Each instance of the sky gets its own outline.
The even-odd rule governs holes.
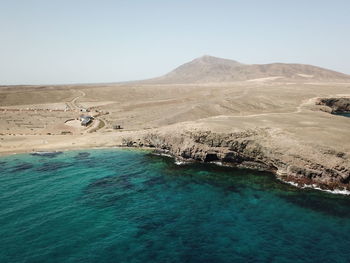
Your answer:
[[[124,0],[0,0],[0,85],[29,84],[104,83],[143,79],[161,76],[182,64],[202,55],[209,55],[236,60],[248,64],[261,64],[277,62],[312,64],[350,74],[350,1],[346,0],[206,0],[197,1],[193,0]]]

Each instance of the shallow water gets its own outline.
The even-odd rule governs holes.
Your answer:
[[[350,112],[345,112],[343,113],[336,113],[336,115],[338,115],[346,117],[350,117]]]
[[[271,174],[199,164],[177,166],[168,158],[150,155],[146,152],[122,150],[92,150],[88,151],[71,151],[52,157],[24,155],[16,155],[0,158],[0,262],[211,262],[349,262],[350,205],[350,198],[311,190],[301,190],[277,181]]]

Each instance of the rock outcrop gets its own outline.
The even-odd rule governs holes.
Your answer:
[[[315,103],[318,105],[322,105],[327,107],[329,108],[324,110],[329,112],[333,113],[350,112],[350,98],[321,98]]]
[[[300,186],[307,185],[313,185],[322,189],[334,190],[335,189],[345,189],[350,190],[350,163],[348,154],[343,152],[338,152],[332,149],[315,145],[300,144],[299,142],[288,136],[273,129],[263,128],[250,129],[232,133],[215,133],[208,131],[185,131],[175,133],[163,130],[151,132],[140,138],[124,138],[123,145],[130,147],[148,147],[155,148],[157,152],[173,156],[173,157],[182,161],[219,162],[225,165],[274,172],[278,178],[285,181],[296,183]]]

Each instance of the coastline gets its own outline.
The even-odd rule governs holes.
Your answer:
[[[29,154],[35,152],[39,152],[44,150],[49,151],[63,151],[61,152],[80,150],[90,150],[97,149],[95,150],[112,149],[132,150],[141,151],[146,151],[150,152],[155,155],[167,157],[172,159],[176,165],[180,165],[178,166],[194,163],[205,163],[207,162],[192,160],[187,160],[169,153],[165,153],[160,149],[153,147],[141,146],[143,147],[133,147],[122,145],[98,146],[81,145],[77,146],[76,145],[68,147],[57,147],[53,146],[51,147],[39,148],[35,151],[27,149],[20,150],[6,151],[0,152],[0,157],[19,154]],[[334,189],[332,190],[323,188],[314,183],[307,184],[296,181],[283,179],[283,178],[277,169],[276,171],[270,170],[264,170],[273,174],[275,179],[280,182],[291,185],[299,189],[310,189],[325,192],[332,194],[341,195],[350,195],[350,191],[345,189]],[[263,171],[260,169],[256,169],[249,167],[239,166],[232,164],[228,163],[224,163],[220,161],[212,161],[207,163],[230,168],[246,169],[250,169],[256,171]]]
[[[270,170],[264,170],[256,169],[249,167],[241,167],[233,164],[225,163],[218,161],[212,161],[207,163],[212,164],[219,166],[231,168],[245,169],[249,169],[255,171],[263,171],[268,172],[273,174],[275,179],[280,182],[286,184],[291,185],[299,189],[310,189],[325,192],[332,194],[341,195],[346,195],[346,196],[350,195],[350,191],[345,189],[339,189],[335,188],[332,190],[323,188],[316,184],[307,184],[294,181],[290,180],[286,180],[281,177],[282,174],[277,170],[276,171]],[[185,160],[183,159],[168,153],[162,153],[160,149],[149,148],[150,150],[154,149],[152,154],[159,156],[162,156],[172,158],[175,164],[180,166],[195,163],[197,162],[202,163],[206,163],[201,161],[191,160]],[[126,148],[125,146],[121,148]]]
[[[124,136],[130,136],[136,134],[142,134],[142,131],[137,132],[131,131],[126,131],[128,132],[92,133],[81,135],[6,135],[2,135],[0,143],[0,156],[13,155],[11,154],[28,153],[38,151],[57,151],[78,150],[82,149],[105,148],[123,147],[122,142]]]
[[[297,183],[290,181],[286,181],[276,176],[276,179],[283,183],[291,185],[299,189],[309,189],[316,190],[333,194],[340,195],[346,195],[346,196],[350,195],[350,191],[345,189],[341,190],[342,189],[337,189],[331,190],[327,189],[323,189],[319,187],[315,184],[308,184],[300,185]]]
[[[63,87],[60,94],[72,93],[68,99],[60,99],[58,104],[39,104],[35,101],[30,101],[29,90],[19,90],[24,97],[23,105],[15,98],[8,110],[2,111],[2,130],[0,134],[0,156],[39,151],[58,151],[117,148],[158,149],[175,157],[175,162],[181,165],[188,161],[208,162],[227,163],[236,167],[267,171],[274,173],[276,178],[297,184],[299,188],[309,185],[313,188],[335,191],[350,190],[350,144],[346,143],[349,137],[350,119],[330,114],[333,111],[346,111],[350,101],[348,84],[335,85],[331,90],[325,83],[308,84],[296,83],[292,85],[272,82],[257,85],[244,82],[225,86],[221,84],[216,86],[199,84],[195,87],[186,85],[181,87],[181,91],[188,91],[185,99],[179,91],[180,87],[156,86],[153,97],[145,104],[145,96],[150,90],[150,86],[141,86],[133,92],[132,101],[111,96],[118,93],[129,94],[130,90],[127,86],[118,87],[92,88],[82,87],[75,89]],[[105,113],[95,125],[100,129],[67,126],[64,121],[78,115],[79,106],[75,102],[83,93],[87,95],[79,102]],[[72,111],[49,111],[54,107],[63,107],[72,105]],[[40,119],[36,115],[33,109],[40,108]],[[213,94],[210,96],[203,100],[203,94]],[[113,129],[121,124],[124,129]],[[175,97],[170,102],[166,97]],[[51,93],[47,87],[41,87]],[[59,94],[53,92],[53,98]],[[5,95],[10,93],[4,89]]]
[[[0,138],[0,156],[41,151],[62,151],[92,149],[107,149],[112,148],[127,149],[152,150],[162,155],[174,158],[176,164],[180,165],[189,162],[215,163],[221,165],[255,170],[272,172],[278,180],[291,184],[299,188],[310,188],[338,194],[350,194],[350,181],[349,145],[344,144],[339,138],[347,138],[346,128],[350,127],[350,123],[343,121],[339,124],[338,117],[317,109],[317,111],[305,111],[303,115],[307,121],[302,124],[311,127],[309,134],[305,137],[306,129],[304,128],[296,132],[294,125],[300,118],[300,112],[289,114],[292,123],[277,115],[273,115],[274,122],[279,125],[274,127],[264,124],[266,115],[254,115],[250,118],[246,119],[235,116],[229,116],[208,118],[195,122],[185,122],[177,123],[160,128],[124,131],[102,131],[77,135],[6,135],[2,134]],[[316,123],[324,128],[335,126],[338,133],[327,129],[321,130],[316,137],[313,128]],[[329,103],[334,101],[323,99],[322,103]],[[346,104],[347,100],[343,99],[340,105]]]
[[[0,152],[0,158],[3,157],[20,154],[28,154],[36,152],[65,152],[70,151],[89,150],[93,150],[114,149],[130,150],[145,151],[151,151],[155,149],[153,148],[146,147],[142,148],[132,148],[124,146],[96,146],[92,147],[88,146],[74,146],[76,147],[66,148],[54,148],[56,147],[50,148],[40,149],[32,151],[33,150],[24,150],[14,151]]]

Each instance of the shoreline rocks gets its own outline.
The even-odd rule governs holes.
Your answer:
[[[327,149],[313,145],[302,145],[283,134],[276,136],[276,132],[267,128],[255,128],[232,133],[216,133],[208,131],[190,131],[186,130],[179,132],[166,131],[162,130],[151,132],[139,138],[124,138],[122,146],[133,147],[145,147],[154,148],[157,153],[172,156],[177,160],[181,162],[195,161],[202,162],[219,162],[224,165],[270,172],[274,173],[278,179],[302,187],[308,185],[325,190],[334,190],[339,189],[350,190],[350,163],[348,154],[331,149]],[[294,147],[290,147],[285,143],[286,141]]]
[[[324,106],[328,108],[325,109],[320,109],[331,113],[337,113],[350,112],[350,98],[345,98],[347,97],[343,98],[321,98],[317,100],[316,105]]]

